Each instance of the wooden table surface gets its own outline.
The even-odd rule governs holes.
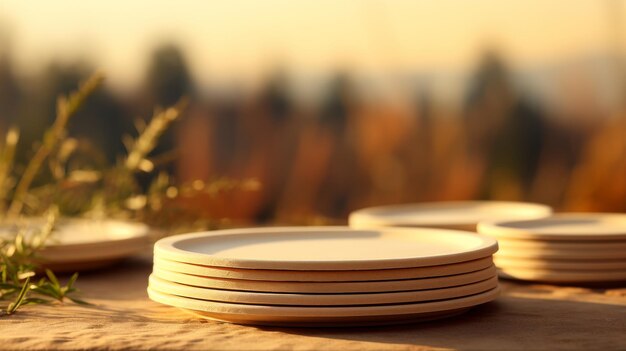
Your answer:
[[[563,287],[502,282],[503,294],[497,301],[475,308],[469,312],[453,318],[409,325],[359,328],[273,328],[243,326],[198,319],[175,308],[158,304],[149,300],[145,291],[151,268],[150,257],[129,260],[105,270],[82,274],[76,284],[83,292],[82,297],[96,306],[84,307],[71,304],[51,306],[27,306],[16,315],[0,318],[0,349],[154,349],[247,350],[410,350],[437,349],[498,350],[554,350],[558,349],[601,350],[626,350],[626,288],[595,289],[576,287]]]

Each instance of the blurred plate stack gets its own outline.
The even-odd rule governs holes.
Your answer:
[[[268,227],[263,228],[212,231],[174,236],[157,241],[154,248],[154,269],[149,281],[148,294],[153,301],[180,308],[205,318],[245,324],[299,326],[344,326],[404,323],[452,316],[497,298],[499,291],[496,270],[491,256],[497,251],[497,242],[489,237],[454,230],[419,229],[352,230],[346,227]]]
[[[545,217],[552,214],[552,209],[544,205],[532,203],[495,201],[452,201],[448,202],[432,202],[373,207],[363,209],[352,212],[349,217],[349,225],[353,228],[402,227],[423,227],[475,231],[478,223],[484,221],[492,221],[522,219],[533,219]]]
[[[626,214],[617,214],[569,213],[567,214],[557,214],[547,218],[534,220],[487,222],[480,223],[477,230],[481,233],[498,239],[500,250],[494,259],[502,277],[524,280],[558,283],[585,283],[626,281]]]

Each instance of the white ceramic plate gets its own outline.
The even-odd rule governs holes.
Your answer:
[[[523,259],[500,256],[496,256],[494,260],[498,268],[508,267],[509,268],[532,269],[563,270],[588,271],[626,270],[626,259],[609,261],[605,260],[586,260],[588,261],[574,260],[570,261],[566,260],[527,259]]]
[[[467,232],[419,228],[372,230],[354,230],[344,227],[269,227],[261,228],[222,230],[181,235],[161,239],[155,244],[154,251],[158,257],[176,261],[211,266],[253,269],[286,270],[366,270],[407,268],[457,263],[486,257],[497,251],[497,242],[491,238]]]
[[[97,268],[133,254],[147,247],[148,243],[149,227],[143,224],[116,220],[60,219],[46,245],[39,253],[41,263],[45,266],[57,267],[57,270],[67,267],[70,271],[73,264],[78,271],[82,267]],[[26,228],[27,232],[35,230],[44,223],[39,219],[26,219],[9,224],[5,223],[0,225],[0,235],[11,235],[20,228]]]
[[[483,222],[478,225],[478,231],[483,234],[499,238],[522,239],[536,240],[591,241],[611,240],[626,241],[626,214],[575,213],[557,214],[550,217],[542,219],[518,221]]]
[[[166,281],[155,276],[150,276],[149,287],[155,290],[177,296],[221,302],[270,305],[301,306],[338,306],[361,305],[376,305],[420,302],[450,299],[477,294],[497,287],[498,281],[495,276],[487,280],[460,286],[445,288],[425,290],[382,293],[336,294],[306,294],[249,292],[220,290],[195,287]]]
[[[401,291],[435,289],[469,284],[488,279],[496,275],[496,268],[493,266],[479,271],[449,276],[418,279],[383,281],[353,282],[302,282],[270,281],[254,281],[219,278],[212,278],[168,271],[156,267],[153,272],[154,276],[173,282],[197,287],[228,290],[235,290],[257,292],[290,293],[318,293],[322,294],[343,293],[368,293]]]
[[[500,292],[499,286],[491,290],[474,295],[453,299],[430,302],[386,305],[339,307],[304,307],[242,304],[226,303],[187,298],[171,295],[148,288],[148,296],[154,301],[164,304],[185,309],[219,314],[219,319],[226,319],[232,316],[236,320],[241,320],[242,318],[262,324],[266,322],[302,322],[310,318],[314,321],[320,322],[318,318],[333,317],[353,318],[357,322],[362,318],[366,321],[367,317],[380,316],[396,316],[400,319],[405,319],[409,316],[418,314],[458,310],[489,302],[497,298]]]
[[[499,248],[512,248],[524,250],[543,251],[547,252],[576,251],[616,251],[621,250],[626,252],[626,241],[562,241],[533,240],[523,239],[510,239],[501,237],[497,237]]]
[[[374,207],[362,209],[351,213],[349,217],[349,225],[354,228],[401,227],[430,227],[467,230],[474,231],[477,223],[487,220],[494,221],[517,219],[532,219],[546,217],[552,213],[552,209],[547,206],[533,203],[488,201],[456,201],[454,202],[435,202]]]
[[[178,262],[160,258],[155,255],[154,260],[154,267],[166,270],[208,277],[236,279],[271,281],[313,282],[318,281],[322,282],[357,281],[369,281],[411,279],[452,275],[471,272],[487,268],[493,265],[492,256],[470,261],[447,265],[431,266],[411,268],[376,270],[332,271],[293,271],[240,269],[219,267],[212,267]]]
[[[524,259],[544,259],[567,260],[581,260],[585,261],[592,260],[626,260],[626,251],[622,250],[544,250],[522,249],[515,248],[513,247],[501,246],[498,253],[494,257],[499,255],[506,257]]]
[[[525,269],[501,268],[498,275],[503,278],[510,279],[536,281],[542,282],[565,283],[581,283],[604,282],[619,282],[626,281],[626,270],[614,271],[595,271],[591,272],[587,271],[552,270]]]

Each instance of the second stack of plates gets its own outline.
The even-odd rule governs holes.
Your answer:
[[[501,249],[494,258],[502,277],[524,280],[565,283],[621,282],[626,280],[626,214],[597,214],[591,213],[572,214],[559,214],[543,219],[520,221],[484,222],[479,224],[478,232],[497,238]]]
[[[491,257],[497,250],[497,242],[489,237],[458,231],[434,229],[407,229],[355,230],[344,227],[269,228],[261,228],[194,233],[165,238],[155,244],[154,270],[150,278],[148,292],[151,300],[183,309],[206,318],[244,324],[303,326],[344,326],[400,323],[446,317],[460,313],[472,307],[495,299],[499,292],[496,270]]]

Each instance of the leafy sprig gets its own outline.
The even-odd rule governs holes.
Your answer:
[[[140,169],[148,172],[153,169],[153,165],[151,161],[147,159],[147,155],[155,148],[159,138],[169,126],[173,122],[178,119],[186,107],[188,103],[187,99],[183,98],[177,104],[162,111],[158,111],[153,117],[150,122],[146,127],[137,126],[140,133],[139,137],[135,139],[129,138],[125,139],[124,143],[128,150],[128,155],[124,162],[124,167],[129,171],[133,172]]]
[[[59,143],[66,137],[67,131],[67,125],[69,121],[88,97],[102,84],[104,77],[96,73],[80,85],[79,89],[68,96],[60,96],[57,102],[57,112],[55,120],[52,126],[45,132],[43,141],[27,165],[25,170],[17,184],[13,199],[8,211],[8,217],[15,217],[20,214],[24,205],[24,199],[35,177],[38,173],[41,167],[50,154],[55,151]]]
[[[68,123],[88,97],[102,84],[103,78],[99,73],[82,83],[77,91],[58,99],[56,119],[51,127],[46,131],[33,156],[27,164],[22,174],[13,174],[15,149],[19,138],[19,130],[10,129],[0,152],[0,214],[13,221],[25,214],[39,216],[49,212],[51,208],[58,209],[63,216],[119,217],[140,220],[159,227],[177,228],[180,223],[188,224],[205,218],[186,208],[175,205],[177,197],[204,194],[214,195],[220,192],[238,189],[255,190],[260,186],[256,180],[235,180],[223,178],[207,182],[197,180],[187,184],[175,185],[173,178],[164,171],[158,172],[146,190],[138,181],[139,175],[153,172],[163,160],[172,159],[171,154],[152,156],[159,139],[170,125],[181,116],[187,105],[187,100],[183,98],[176,104],[163,110],[156,111],[149,123],[138,123],[138,137],[124,139],[128,154],[114,165],[70,167],[70,158],[80,151],[79,141],[68,136]],[[37,272],[41,271],[37,265],[38,253],[43,247],[53,231],[56,215],[48,215],[48,221],[36,232],[20,229],[10,237],[0,238],[0,316],[13,314],[22,306],[29,304],[63,303],[66,299],[78,304],[87,304],[73,295],[77,292],[74,284],[79,274],[72,275],[66,285],[62,285],[52,271],[45,269],[45,275],[35,282]],[[32,186],[36,177],[40,177],[47,162],[50,177],[37,187]]]
[[[89,304],[84,301],[73,296],[78,290],[74,286],[79,274],[75,272],[68,281],[66,285],[62,285],[51,270],[45,269],[45,276],[40,278],[36,283],[32,283],[38,269],[36,262],[38,252],[43,247],[53,231],[56,220],[56,214],[50,213],[45,224],[34,231],[22,228],[12,238],[0,238],[0,316],[10,315],[16,312],[21,306],[29,304],[49,304],[55,302],[63,303],[67,299],[78,304]]]
[[[44,246],[53,231],[57,216],[56,208],[53,204],[46,207],[47,221],[39,228],[18,228],[15,233],[6,233],[0,240],[0,316],[14,314],[22,305],[33,304],[48,304],[56,301],[62,303],[66,298],[76,303],[85,304],[85,302],[72,296],[77,291],[74,284],[78,276],[77,272],[72,276],[66,285],[62,285],[51,270],[45,269],[46,275],[33,284],[32,281],[40,269],[37,264],[38,253]],[[33,181],[39,173],[46,160],[53,162],[64,159],[67,152],[67,124],[88,97],[102,84],[103,75],[95,74],[80,85],[79,89],[66,96],[59,97],[57,104],[57,114],[53,124],[45,133],[41,143],[18,179],[5,217],[15,220],[21,215]],[[19,139],[19,130],[12,128],[7,134],[0,156],[0,197],[3,212],[9,196],[9,190],[13,185],[11,174],[16,146]]]

